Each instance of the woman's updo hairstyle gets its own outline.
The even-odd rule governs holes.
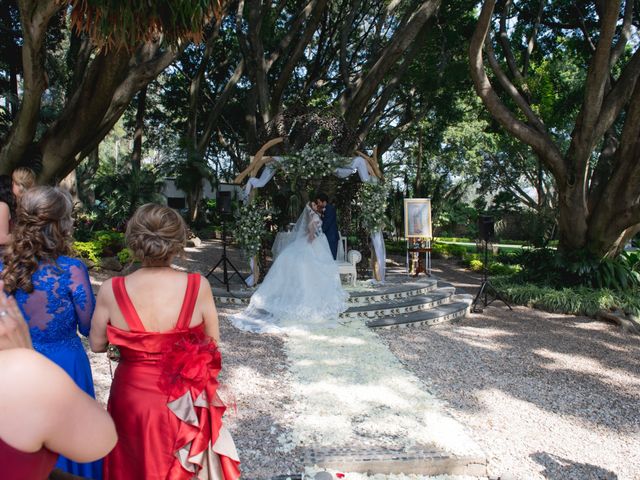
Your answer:
[[[32,188],[35,184],[36,179],[36,175],[34,171],[27,167],[19,167],[12,171],[12,179],[17,185],[22,195],[28,190]]]
[[[71,251],[73,221],[71,216],[73,205],[71,197],[67,191],[56,187],[40,186],[27,190],[22,197],[17,208],[16,221],[12,234],[13,240],[4,253],[4,268],[2,275],[6,289],[10,292],[14,292],[18,289],[22,289],[28,293],[33,292],[32,276],[37,269],[39,261],[55,261],[60,255],[68,255]]]
[[[182,251],[186,243],[187,231],[185,223],[181,216],[174,210],[165,206],[150,203],[139,207],[129,221],[127,227],[125,237],[127,245],[131,250],[135,258],[145,263],[156,265],[167,265],[173,257]]]

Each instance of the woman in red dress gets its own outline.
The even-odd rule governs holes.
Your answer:
[[[91,348],[95,352],[105,352],[109,343],[116,346],[119,352],[119,362],[111,388],[108,410],[115,422],[119,440],[114,450],[104,459],[104,480],[180,480],[184,479],[235,480],[240,476],[238,455],[230,435],[221,422],[225,407],[217,393],[217,377],[221,368],[221,357],[217,347],[219,332],[217,314],[209,284],[198,274],[188,274],[171,269],[171,261],[183,248],[186,238],[186,228],[182,219],[173,209],[148,203],[139,208],[128,223],[126,238],[128,246],[142,263],[142,268],[125,277],[117,277],[105,282],[99,292],[90,335]]]

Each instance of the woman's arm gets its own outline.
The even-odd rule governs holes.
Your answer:
[[[219,323],[217,311],[209,283],[206,278],[202,277],[200,284],[200,289],[198,297],[198,301],[200,304],[203,314],[203,319],[205,326],[205,333],[212,338],[218,345],[220,341]]]
[[[110,317],[109,311],[109,306],[113,297],[112,283],[110,278],[102,284],[98,294],[94,312],[91,321],[91,327],[89,335],[89,342],[92,351],[98,353],[107,351],[108,341],[106,332]]]
[[[4,438],[11,438],[11,444],[22,451],[33,452],[40,450],[43,446],[54,452],[59,453],[77,462],[87,462],[97,460],[107,454],[114,446],[117,438],[114,424],[107,412],[93,399],[77,387],[74,381],[59,367],[35,351],[23,349],[14,349],[0,352],[3,370],[0,374],[0,383],[3,393],[0,403],[3,412],[12,412],[2,417],[0,427]]]
[[[71,265],[70,270],[72,299],[80,332],[84,336],[88,336],[90,331],[91,323],[91,319],[95,308],[96,300],[92,288],[89,275],[88,270],[82,261],[76,259],[76,263]]]
[[[309,242],[313,242],[318,235],[322,228],[322,221],[317,213],[310,209],[308,213],[309,217],[307,227],[307,237]]]
[[[4,202],[0,202],[0,245],[6,245],[10,243],[12,239],[10,232],[10,220],[11,218],[9,206]]]

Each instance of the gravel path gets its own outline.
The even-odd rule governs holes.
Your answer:
[[[521,307],[510,312],[500,304],[454,324],[379,331],[379,335],[401,362],[447,404],[448,411],[468,428],[472,436],[488,455],[491,474],[506,479],[640,479],[640,341],[621,332],[618,328],[586,318],[551,314]],[[235,310],[219,308],[224,366],[222,380],[233,393],[237,401],[237,414],[230,410],[224,420],[231,430],[240,453],[244,479],[268,479],[278,475],[302,472],[304,452],[299,448],[285,452],[281,446],[290,436],[294,420],[290,407],[294,395],[282,339],[274,335],[260,335],[237,331],[225,318]],[[176,267],[206,273],[211,262],[217,260],[217,243],[206,242],[202,248],[190,249],[185,258],[177,262]],[[478,280],[445,262],[435,263],[435,274],[473,294]],[[106,403],[110,381],[108,362],[104,356],[90,354],[98,398]],[[91,273],[96,286],[109,275],[103,273]]]
[[[393,352],[407,367],[432,388],[439,398],[448,402],[450,413],[470,429],[472,435],[488,455],[490,474],[504,478],[531,479],[640,479],[640,343],[639,338],[622,333],[618,328],[589,318],[560,315],[515,306],[512,313],[502,304],[496,303],[481,314],[474,314],[454,324],[378,331]],[[477,287],[478,279],[445,262],[437,262],[434,273],[472,294]]]

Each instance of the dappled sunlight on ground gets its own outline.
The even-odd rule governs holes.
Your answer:
[[[379,332],[394,354],[447,404],[447,409],[471,430],[472,435],[489,456],[489,470],[492,475],[508,475],[520,479],[636,479],[640,462],[640,412],[637,407],[640,401],[640,338],[625,333],[616,327],[593,319],[549,313],[522,307],[509,311],[506,306],[497,303],[478,314],[472,314],[458,322],[433,328],[420,327]],[[443,276],[457,287],[468,282],[468,274],[452,264],[442,263],[439,267]]]

